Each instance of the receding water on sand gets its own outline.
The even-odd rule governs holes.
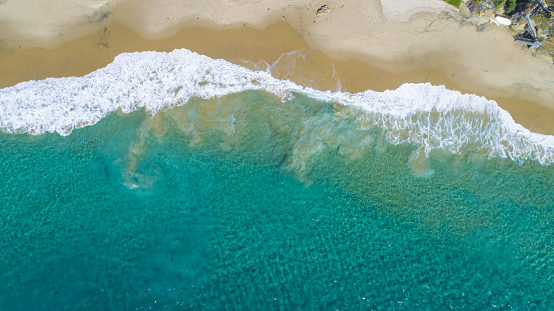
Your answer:
[[[419,129],[438,130],[445,120],[467,120],[466,131],[482,128],[486,133],[504,119],[487,120],[490,115],[450,112],[419,113],[402,120],[425,121],[430,127],[394,129],[393,119],[383,119],[359,107],[352,107],[295,93],[285,99],[263,91],[252,90],[209,99],[192,98],[183,104],[150,115],[142,109],[128,114],[112,113],[94,125],[73,130],[69,135],[0,134],[0,202],[1,246],[0,308],[13,310],[92,309],[403,309],[552,309],[554,218],[553,167],[528,158],[518,162],[495,154],[481,142],[465,144],[460,151],[433,148],[427,156],[419,142],[435,142],[436,138],[390,141],[394,137],[417,137]]]

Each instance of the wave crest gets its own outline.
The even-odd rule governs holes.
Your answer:
[[[181,48],[170,53],[158,52],[125,53],[117,56],[112,64],[82,77],[50,78],[39,81],[28,81],[0,90],[0,129],[9,133],[26,133],[38,135],[48,132],[69,135],[73,129],[94,124],[113,111],[129,112],[143,108],[152,113],[185,104],[191,97],[210,98],[250,90],[262,90],[286,100],[296,92],[319,100],[335,102],[347,106],[359,108],[359,121],[362,129],[377,125],[382,128],[388,141],[394,144],[407,142],[419,146],[419,152],[427,157],[434,150],[442,150],[455,154],[470,151],[511,159],[520,163],[528,159],[536,160],[542,164],[551,164],[554,160],[554,136],[533,133],[513,121],[512,117],[494,102],[475,95],[466,95],[428,84],[405,84],[395,90],[382,92],[367,91],[359,93],[321,91],[299,86],[289,81],[273,78],[269,72],[255,71],[221,60],[213,59]]]

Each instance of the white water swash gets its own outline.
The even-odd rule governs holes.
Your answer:
[[[511,116],[494,102],[478,96],[464,94],[428,84],[405,84],[394,90],[381,92],[369,91],[356,93],[321,91],[300,86],[287,80],[275,79],[269,72],[252,70],[218,59],[214,59],[183,49],[168,53],[158,52],[125,53],[116,57],[114,62],[83,77],[48,78],[44,80],[23,82],[11,87],[0,89],[0,130],[9,133],[26,133],[38,135],[48,132],[69,135],[73,129],[95,124],[105,116],[118,110],[127,113],[143,108],[151,114],[180,105],[185,105],[190,98],[197,97],[206,99],[249,90],[263,91],[276,95],[284,101],[299,93],[315,99],[360,109],[360,128],[381,127],[388,141],[393,144],[410,143],[418,147],[419,152],[428,156],[431,151],[439,149],[456,155],[466,151],[485,152],[490,157],[510,158],[520,163],[526,160],[534,160],[544,165],[554,163],[554,136],[533,133],[515,122]]]

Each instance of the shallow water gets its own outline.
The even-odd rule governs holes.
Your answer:
[[[432,152],[428,158],[417,157],[418,146],[405,142],[394,146],[387,139],[389,134],[381,126],[361,123],[359,110],[298,95],[285,101],[261,91],[249,91],[208,100],[193,98],[187,104],[152,115],[141,110],[127,114],[111,114],[94,125],[76,130],[66,137],[48,133],[39,136],[0,133],[0,272],[0,310],[111,309],[271,309],[285,310],[344,309],[448,309],[552,309],[554,294],[554,168],[528,159],[521,164],[470,149],[458,154]]]

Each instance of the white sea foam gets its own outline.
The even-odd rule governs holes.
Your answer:
[[[289,81],[272,78],[269,72],[255,71],[221,60],[217,60],[182,49],[170,53],[152,52],[121,54],[108,66],[82,77],[50,78],[39,81],[30,81],[0,90],[0,129],[9,133],[28,133],[37,135],[49,132],[67,136],[74,129],[94,124],[110,113],[119,110],[126,113],[142,108],[152,113],[186,103],[192,97],[209,98],[249,90],[262,90],[288,100],[294,91],[321,100],[337,102],[343,105],[360,107],[363,112],[360,120],[362,127],[379,126],[384,129],[387,140],[396,144],[406,142],[417,145],[427,155],[436,148],[457,154],[466,150],[485,151],[491,156],[509,157],[519,162],[530,158],[546,165],[554,162],[554,136],[533,133],[514,122],[510,115],[494,102],[475,95],[466,95],[428,84],[405,84],[393,91],[378,92],[368,91],[354,94],[343,92],[325,92],[299,86]]]

